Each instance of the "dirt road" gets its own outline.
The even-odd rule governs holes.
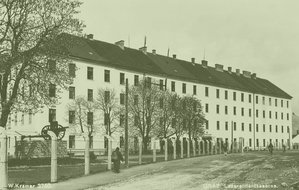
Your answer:
[[[299,189],[299,152],[275,152],[272,156],[267,152],[258,152],[252,153],[248,153],[240,154],[231,154],[227,156],[222,155],[208,156],[173,161],[162,164],[160,164],[158,168],[146,170],[141,174],[136,175],[132,174],[130,178],[125,178],[118,182],[91,189],[106,190],[117,190],[122,189],[135,190],[153,190],[157,189],[170,190],[195,189],[267,189]]]

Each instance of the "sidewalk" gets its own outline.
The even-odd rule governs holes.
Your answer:
[[[95,187],[109,184],[119,182],[125,180],[129,180],[135,178],[135,177],[145,175],[145,174],[158,172],[162,169],[169,164],[173,164],[176,162],[182,162],[186,161],[190,159],[198,159],[198,157],[194,157],[192,158],[187,158],[170,161],[164,162],[159,162],[150,164],[135,166],[131,168],[127,168],[122,170],[118,174],[111,171],[103,172],[96,174],[94,174],[77,178],[70,179],[65,181],[57,182],[59,183],[48,184],[44,187],[31,188],[27,188],[28,190],[38,189],[59,190],[81,190]],[[26,189],[26,188],[22,188],[22,189]]]

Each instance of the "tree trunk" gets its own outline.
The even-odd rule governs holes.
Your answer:
[[[144,153],[148,153],[148,147],[147,149],[148,144],[148,140],[149,142],[148,137],[144,137],[142,143],[143,141],[143,151]]]
[[[6,126],[9,114],[9,111],[5,106],[2,110],[1,114],[0,123],[0,127],[7,128],[4,126]]]

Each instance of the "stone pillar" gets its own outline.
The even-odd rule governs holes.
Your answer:
[[[112,152],[112,138],[110,136],[106,135],[105,136],[108,140],[108,151],[107,160],[108,158],[107,162],[108,168],[107,166],[108,170],[111,170],[112,166],[111,160]]]
[[[139,145],[139,165],[143,164],[142,163],[142,138],[140,137],[138,137]]]
[[[186,138],[187,142],[187,157],[190,158],[190,139],[188,138]]]
[[[193,153],[194,158],[196,155],[196,144],[194,139],[192,139]]]
[[[50,134],[51,140],[51,183],[56,183],[57,181],[57,137],[55,133],[51,131],[48,131],[49,136]]]
[[[168,159],[168,139],[166,138],[164,139],[165,145],[164,149],[165,153],[165,161],[169,160]]]
[[[153,162],[156,162],[156,139],[154,139],[153,142]]]
[[[4,127],[0,126],[0,189],[7,190],[8,188],[8,166],[7,149],[7,137],[6,132]]]
[[[176,138],[172,138],[173,150],[173,158],[175,161],[176,157]]]
[[[183,149],[183,138],[180,139],[181,151],[181,158],[183,158],[184,157],[183,152],[184,154]]]
[[[90,161],[89,146],[89,139],[90,141],[88,134],[84,134],[85,144],[85,175],[91,174],[90,173]]]

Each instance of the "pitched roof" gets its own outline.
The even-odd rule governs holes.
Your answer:
[[[197,64],[156,54],[148,53],[144,53],[138,50],[125,47],[126,48],[122,49],[116,45],[96,40],[92,40],[67,34],[63,34],[65,37],[75,41],[74,45],[68,48],[70,55],[78,59],[88,60],[100,64],[144,73],[160,75],[177,78],[184,80],[210,85],[249,92],[259,94],[283,98],[291,99],[291,96],[269,81],[268,80],[256,77],[246,77],[242,74],[238,75],[236,73],[225,71],[218,71],[214,68],[209,66],[204,68],[201,64]]]

